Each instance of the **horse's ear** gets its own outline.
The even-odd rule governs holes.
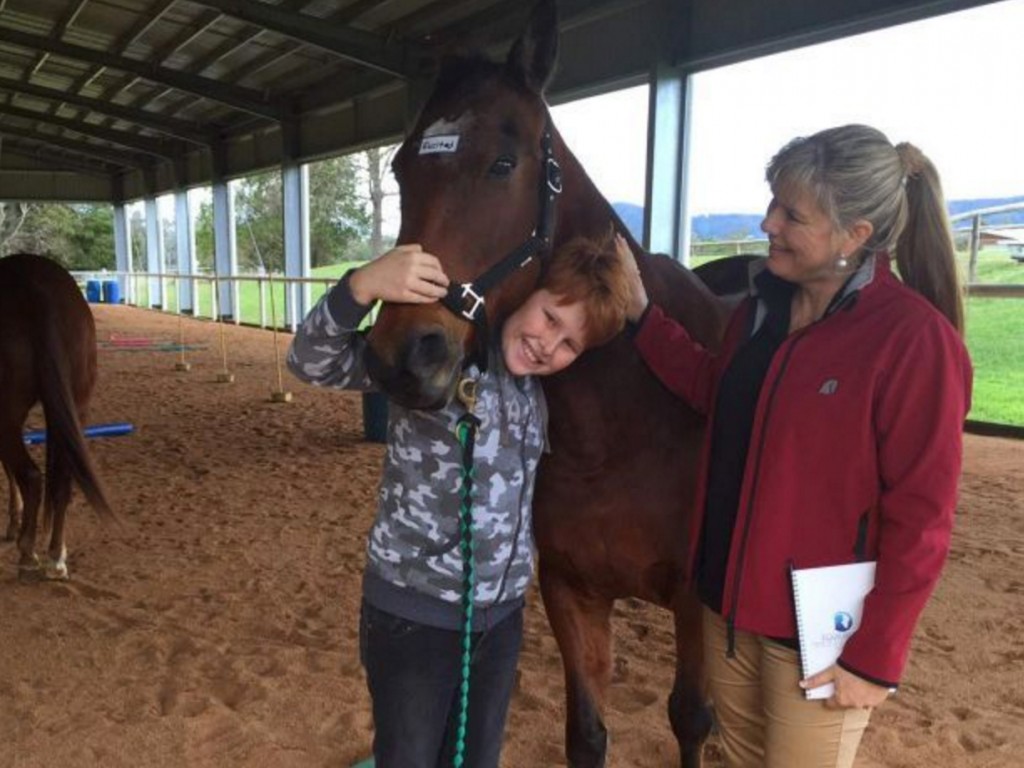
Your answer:
[[[549,82],[554,71],[558,46],[558,29],[556,0],[539,0],[533,7],[527,28],[511,49],[506,60],[506,68],[510,74],[536,93],[542,94]]]

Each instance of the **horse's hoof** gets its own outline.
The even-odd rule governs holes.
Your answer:
[[[40,564],[37,557],[33,555],[31,560],[19,563],[18,568],[18,580],[22,583],[34,583],[44,579],[44,570]]]
[[[44,561],[42,569],[43,573],[43,577],[47,580],[60,581],[69,579],[69,574],[65,558],[62,556],[60,559],[55,561],[48,557]]]

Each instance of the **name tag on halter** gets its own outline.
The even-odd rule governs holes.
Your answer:
[[[425,137],[421,140],[419,151],[420,155],[426,154],[443,153],[453,153],[457,151],[460,136],[456,134],[452,135],[440,135]]]

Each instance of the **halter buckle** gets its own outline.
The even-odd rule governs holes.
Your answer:
[[[462,316],[472,322],[476,322],[476,317],[477,313],[481,307],[485,306],[485,297],[477,293],[471,283],[464,283],[460,285],[462,290],[461,297],[463,308],[460,312]],[[467,299],[472,300],[472,305],[467,309],[466,307]]]
[[[553,157],[548,157],[546,163],[546,183],[548,188],[553,194],[557,195],[562,192],[562,176],[560,166]]]

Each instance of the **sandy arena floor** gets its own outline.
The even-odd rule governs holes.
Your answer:
[[[69,526],[70,582],[19,585],[13,545],[0,544],[0,768],[178,768],[306,768],[347,766],[369,751],[372,724],[357,651],[357,621],[364,537],[372,519],[382,446],[363,443],[359,395],[317,391],[283,374],[295,401],[286,405],[267,402],[276,382],[272,333],[247,328],[225,328],[233,384],[214,383],[221,366],[217,325],[186,320],[186,341],[206,348],[190,351],[191,373],[174,373],[175,353],[103,348],[100,352],[101,375],[90,423],[131,421],[135,434],[89,443],[112,501],[124,520],[123,529],[103,525],[75,496]],[[969,436],[962,501],[950,564],[918,631],[911,664],[900,693],[876,713],[862,749],[858,768],[1007,767],[1024,765],[1024,442]],[[615,676],[608,719],[612,737],[610,768],[678,766],[663,703],[670,687],[672,647],[668,614],[638,602],[625,602],[617,608]],[[562,765],[563,688],[560,661],[537,595],[532,594],[518,691],[512,706],[503,764],[513,768]],[[142,309],[94,306],[101,342],[117,334],[176,342],[177,319]],[[720,766],[713,741],[707,763]]]

